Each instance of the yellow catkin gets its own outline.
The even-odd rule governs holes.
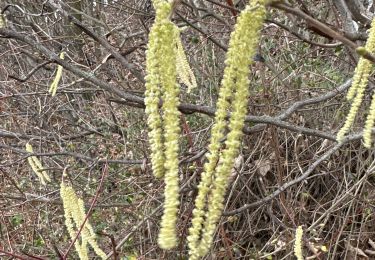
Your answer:
[[[158,241],[159,246],[163,249],[171,249],[177,245],[177,236],[176,227],[179,202],[178,153],[178,144],[180,128],[179,123],[180,112],[178,111],[179,99],[179,87],[177,83],[176,58],[177,54],[176,47],[176,37],[178,34],[178,28],[170,21],[170,17],[172,10],[172,1],[154,0],[153,2],[156,12],[155,21],[150,31],[149,38],[148,47],[146,55],[146,90],[145,94],[146,114],[148,115],[149,137],[151,148],[151,161],[154,174],[157,178],[164,176],[165,186],[164,195],[165,197],[164,208]],[[162,114],[159,111],[159,104],[162,97],[163,103],[161,108]]]
[[[164,214],[162,218],[160,232],[158,241],[161,248],[168,249],[175,247],[177,245],[176,226],[179,201],[178,164],[179,118],[180,114],[177,108],[179,101],[178,97],[179,93],[179,88],[176,82],[176,67],[173,63],[176,58],[176,54],[173,49],[169,50],[175,43],[174,35],[177,28],[171,23],[168,29],[164,29],[166,33],[163,46],[164,59],[165,63],[162,68],[162,80],[164,87],[163,100],[164,100],[162,108],[164,113],[163,117],[164,121],[164,130],[165,156],[166,160],[164,166],[166,172],[165,175],[165,191]]]
[[[79,229],[82,225],[86,217],[83,200],[78,197],[72,187],[66,185],[62,181],[60,188],[60,195],[62,199],[63,203],[65,220],[65,225],[71,238],[74,239]],[[91,225],[88,220],[87,220],[80,234],[81,239],[76,241],[74,245],[80,259],[83,260],[89,259],[87,247],[89,243],[93,249],[95,253],[103,259],[106,259],[106,255],[102,249],[100,249],[96,241],[96,235]]]
[[[372,99],[365,125],[364,129],[364,133],[363,137],[364,141],[364,146],[368,148],[372,147],[371,146],[372,140],[372,134],[371,134],[375,119],[375,94],[373,94]],[[366,43],[365,49],[373,53],[375,52],[375,19],[373,19],[368,39]],[[367,84],[368,79],[370,72],[370,70],[366,79],[366,86]],[[372,69],[372,64],[368,65],[369,70]]]
[[[46,185],[46,182],[50,182],[51,180],[49,176],[45,170],[43,170],[44,166],[43,168],[42,164],[36,156],[31,156],[27,158],[29,163],[29,164],[34,172],[38,177],[42,185]],[[26,146],[26,151],[30,153],[34,153],[31,144],[27,143]]]
[[[337,134],[337,138],[338,142],[342,142],[345,136],[349,131],[354,122],[356,116],[361,105],[363,98],[368,82],[369,77],[372,70],[372,63],[368,60],[361,56],[355,69],[353,78],[352,85],[348,92],[347,97],[348,100],[353,101],[349,112],[346,118],[344,125]],[[375,107],[374,100],[371,105],[368,117],[366,121],[364,133],[364,142],[366,147],[371,147],[371,129],[373,126],[375,117],[375,113],[374,111]],[[368,39],[366,43],[365,47],[358,48],[358,53],[361,53],[365,51],[370,52],[375,52],[375,19],[373,19]]]
[[[0,14],[0,28],[6,27],[6,19],[4,14]]]
[[[372,140],[372,129],[374,125],[375,117],[375,94],[373,94],[371,104],[369,109],[369,113],[366,120],[364,131],[363,135],[364,145],[366,148],[371,148]]]
[[[349,132],[350,128],[353,124],[356,116],[361,105],[362,101],[365,91],[367,83],[367,81],[361,81],[357,87],[356,88],[356,93],[354,98],[349,112],[346,118],[344,125],[339,131],[337,134],[337,138],[338,142],[342,142],[344,138],[346,133]]]
[[[297,260],[303,260],[304,258],[303,259],[302,243],[303,231],[302,226],[298,226],[298,228],[296,230],[295,234],[294,251],[294,255],[296,256]]]
[[[249,66],[252,61],[249,57],[253,57],[259,40],[259,33],[264,21],[266,12],[265,7],[266,1],[251,1],[249,5],[241,12],[230,40],[226,61],[226,67],[224,71],[224,76],[221,85],[215,118],[215,122],[211,131],[211,137],[209,147],[208,162],[205,164],[201,182],[198,187],[198,195],[195,201],[195,208],[193,211],[193,216],[192,225],[189,231],[188,241],[190,260],[200,259],[206,255],[212,243],[214,233],[222,211],[225,193],[228,183],[229,176],[240,147],[243,126],[247,108],[247,100],[249,92],[249,82],[248,78],[249,70]],[[232,112],[230,117],[228,126],[229,130],[225,144],[225,148],[220,152],[221,147],[220,140],[224,137],[226,127],[228,123],[226,119],[229,108]]]
[[[56,94],[58,85],[62,76],[63,67],[60,65],[58,65],[56,75],[53,81],[50,86],[49,91],[49,93],[52,95],[50,96],[55,96]],[[63,52],[61,52],[59,57],[60,59],[64,59],[65,53]]]
[[[160,86],[160,79],[158,76],[158,60],[156,50],[156,45],[150,41],[154,40],[152,36],[154,32],[152,29],[149,36],[149,44],[148,49],[146,52],[147,61],[146,59],[146,68],[147,74],[145,78],[146,80],[145,103],[146,107],[145,112],[148,116],[147,123],[149,127],[148,136],[149,141],[151,150],[151,162],[153,173],[157,178],[163,177],[164,173],[164,148],[162,134],[162,119],[159,113],[159,104],[161,95]]]
[[[347,94],[347,99],[350,101],[356,96],[358,88],[358,86],[364,83],[368,84],[367,83],[366,81],[370,72],[371,68],[371,64],[369,60],[362,58],[364,57],[360,57],[356,68],[354,72],[352,84]]]
[[[158,178],[163,177],[165,172],[164,165],[165,160],[164,151],[163,126],[163,121],[159,111],[159,103],[161,102],[162,88],[161,74],[160,70],[162,66],[160,62],[163,62],[163,57],[160,52],[160,48],[163,44],[162,37],[164,25],[170,22],[168,18],[171,11],[171,7],[165,0],[154,0],[153,2],[156,12],[155,22],[154,23],[150,30],[148,45],[146,53],[146,62],[145,105],[146,107],[145,112],[147,115],[147,123],[149,127],[148,135],[151,151],[151,162],[153,173]]]
[[[181,31],[177,30],[176,41],[176,56],[176,67],[178,76],[181,82],[187,86],[188,88],[187,92],[189,93],[191,90],[197,87],[196,79],[194,74],[188,63],[186,55],[183,46],[180,36],[180,32]]]

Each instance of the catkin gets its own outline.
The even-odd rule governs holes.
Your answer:
[[[151,160],[153,172],[156,177],[164,177],[165,185],[164,195],[165,197],[164,208],[158,241],[159,246],[164,249],[171,249],[177,245],[177,236],[176,227],[179,202],[178,154],[179,143],[178,143],[180,130],[179,123],[180,112],[178,111],[179,99],[179,87],[177,83],[177,71],[176,67],[177,53],[177,35],[179,38],[178,28],[170,21],[170,17],[172,10],[172,1],[154,0],[153,3],[156,11],[156,15],[154,23],[150,31],[148,47],[146,55],[146,90],[145,94],[146,114],[148,115],[149,137],[151,148]],[[163,101],[160,113],[159,108],[162,99]]]
[[[302,226],[298,226],[298,228],[296,229],[295,236],[294,251],[295,257],[296,255],[297,260],[303,260],[302,246],[302,242],[303,232]]]
[[[63,203],[64,212],[65,220],[65,225],[71,238],[74,239],[79,229],[83,224],[86,217],[84,203],[82,199],[78,198],[73,188],[64,184],[63,181],[60,186],[60,195],[62,199]],[[102,249],[98,245],[96,239],[96,235],[91,225],[87,219],[80,234],[81,239],[76,241],[74,245],[80,259],[83,260],[89,259],[88,254],[88,243],[93,248],[95,253],[103,259],[106,259],[106,255]]]
[[[249,5],[241,12],[233,32],[230,39],[228,51],[225,63],[226,65],[217,103],[217,108],[215,116],[215,122],[212,128],[210,143],[208,148],[209,152],[207,157],[208,161],[205,165],[202,175],[202,179],[198,187],[198,195],[195,201],[195,207],[193,214],[192,226],[189,230],[188,240],[190,260],[200,259],[206,255],[212,243],[214,233],[222,212],[225,193],[228,183],[229,175],[234,164],[234,161],[239,151],[244,121],[247,110],[247,100],[249,93],[249,82],[248,77],[249,71],[249,67],[252,61],[250,57],[254,57],[259,39],[259,33],[265,19],[266,9],[265,10],[266,1],[251,1]],[[221,141],[225,135],[227,125],[229,129],[225,143],[225,148],[222,148]],[[232,111],[229,120],[227,119],[228,111]]]
[[[52,95],[50,96],[55,96],[56,94],[58,85],[62,76],[63,68],[61,65],[58,65],[56,74],[54,79],[50,86],[49,91],[49,93]],[[60,59],[64,59],[65,53],[63,52],[61,52],[59,57]]]
[[[371,72],[372,72],[372,63],[368,60],[361,56],[355,69],[351,88],[349,90],[347,95],[347,99],[352,102],[350,110],[347,116],[343,126],[337,134],[337,141],[342,142],[349,131],[354,122],[359,109],[361,105]],[[375,118],[375,97],[373,94],[372,100],[367,118],[365,124],[363,137],[364,141],[364,146],[370,149],[372,141],[372,136],[371,132],[374,124]],[[358,53],[367,52],[375,52],[375,19],[373,19],[371,26],[370,32],[365,47],[360,47]]]
[[[42,185],[46,185],[46,182],[50,182],[51,180],[50,178],[39,159],[35,156],[31,156],[29,157],[28,158],[28,162],[33,171],[38,177]],[[27,143],[26,146],[26,151],[30,153],[34,153],[31,144]]]

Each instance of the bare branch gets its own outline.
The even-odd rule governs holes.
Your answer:
[[[140,72],[136,70],[135,66],[127,61],[124,56],[123,56],[106,40],[102,37],[101,37],[91,30],[85,26],[77,19],[75,17],[64,10],[57,4],[53,3],[55,2],[51,0],[48,3],[56,9],[60,11],[63,15],[69,18],[78,28],[84,32],[89,36],[99,43],[111,53],[115,59],[119,61],[123,67],[127,69],[139,80],[143,83],[145,82],[143,76]],[[63,1],[59,1],[60,4],[63,4]]]
[[[355,43],[350,40],[343,35],[336,31],[332,29],[323,23],[319,21],[308,15],[299,9],[297,8],[292,7],[288,5],[280,3],[273,3],[272,6],[285,11],[292,14],[296,15],[302,18],[318,29],[323,33],[343,43],[354,50],[356,50],[359,46]],[[362,56],[367,59],[373,62],[375,62],[375,57],[370,53],[366,51],[366,53]]]

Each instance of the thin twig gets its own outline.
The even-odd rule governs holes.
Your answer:
[[[153,210],[150,214],[146,216],[131,229],[127,235],[117,243],[116,250],[120,250],[122,246],[136,230],[140,227],[151,217],[162,209],[163,205],[159,205],[156,209]],[[108,255],[107,253],[106,259],[108,259],[113,256],[114,252],[115,251],[111,251]]]
[[[0,144],[0,149],[6,149],[11,150],[15,152],[28,155],[25,158],[32,156],[40,156],[44,157],[57,156],[70,156],[75,158],[92,162],[95,162],[99,164],[113,163],[124,164],[135,165],[139,165],[143,164],[143,160],[131,160],[123,159],[125,160],[117,159],[119,160],[114,159],[110,160],[105,159],[93,158],[79,153],[67,152],[45,153],[30,153],[25,150],[6,145]]]
[[[2,253],[11,257],[13,257],[17,259],[24,260],[36,259],[39,260],[44,260],[43,258],[32,256],[28,256],[28,258],[26,258],[23,256],[21,256],[11,252],[8,252],[0,248],[0,253]]]
[[[24,82],[28,80],[31,76],[41,68],[50,63],[52,63],[52,61],[46,61],[38,65],[29,72],[26,76],[22,78],[18,78],[18,77],[13,75],[9,75],[9,78],[12,78],[20,82]]]
[[[342,143],[338,143],[329,150],[308,167],[308,169],[300,176],[282,185],[270,195],[261,199],[261,200],[254,202],[255,203],[246,204],[234,210],[223,213],[224,216],[228,216],[238,214],[246,210],[256,207],[258,207],[272,200],[289,188],[294,185],[299,183],[304,180],[312,174],[316,167],[326,160],[343,146],[348,143],[355,140],[362,138],[362,134],[355,134],[345,138],[345,139]]]
[[[359,47],[356,43],[347,38],[342,34],[332,29],[328,26],[305,13],[301,10],[297,8],[292,7],[286,4],[280,3],[272,3],[271,6],[292,14],[304,19],[312,25],[317,28],[323,33],[341,42],[347,46],[355,50]],[[375,56],[370,53],[371,52],[366,51],[365,52],[362,56],[367,59],[374,63],[375,61]]]

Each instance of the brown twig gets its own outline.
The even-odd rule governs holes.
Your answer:
[[[79,153],[67,152],[45,153],[30,153],[22,149],[21,149],[7,145],[4,145],[0,144],[0,149],[7,149],[22,154],[27,154],[25,158],[32,156],[44,156],[42,157],[51,156],[70,156],[78,159],[97,163],[98,164],[116,163],[121,164],[139,165],[143,164],[143,160],[126,160],[117,159],[119,160],[114,159],[110,160],[105,159],[93,158]]]
[[[218,6],[228,9],[232,12],[233,15],[236,15],[239,11],[240,13],[240,10],[236,8],[235,8],[233,4],[231,5],[226,5],[216,1],[210,0],[205,0],[207,1]]]
[[[304,19],[308,23],[316,28],[321,32],[328,36],[341,42],[351,48],[355,50],[359,47],[357,44],[350,40],[340,33],[330,28],[330,27],[323,23],[317,20],[305,13],[301,10],[297,8],[295,8],[286,4],[280,3],[272,3],[271,6],[292,14]],[[375,63],[375,56],[370,53],[371,52],[365,51],[364,52],[362,56],[370,61]]]
[[[105,236],[109,238],[110,238],[112,247],[113,258],[114,260],[118,260],[119,258],[119,256],[116,249],[116,242],[114,236],[112,234],[108,234],[103,231],[99,231],[98,234],[101,235]]]

